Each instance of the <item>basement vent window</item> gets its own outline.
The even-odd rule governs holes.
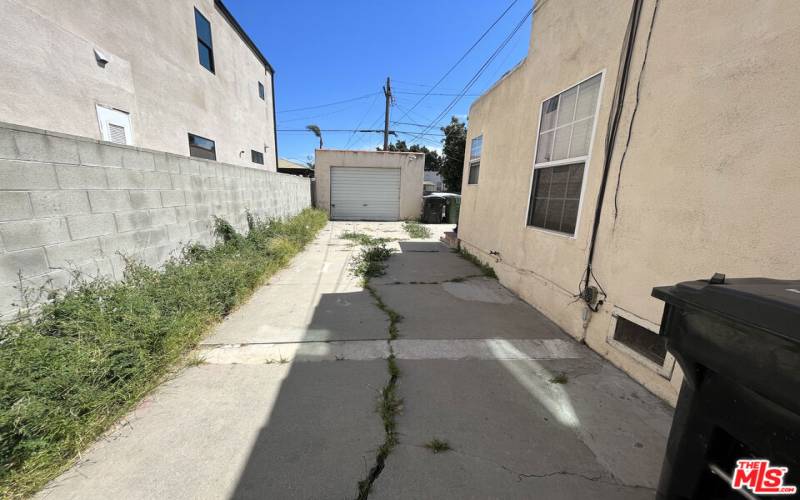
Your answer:
[[[189,133],[188,135],[190,156],[200,158],[212,160],[216,160],[215,142],[209,139]]]
[[[264,158],[263,153],[259,152],[260,151],[251,150],[251,159],[253,163],[262,164],[263,166],[264,162]]]
[[[109,123],[108,126],[109,131],[110,141],[117,144],[127,144],[125,128],[121,126],[114,124]]]
[[[96,108],[101,135],[101,140],[123,145],[132,145],[132,132],[130,115],[126,112],[120,110],[102,106],[98,104]]]
[[[666,345],[666,340],[663,336],[622,317],[617,316],[615,329],[613,339],[653,362],[659,365],[663,365],[665,361],[667,352]]]

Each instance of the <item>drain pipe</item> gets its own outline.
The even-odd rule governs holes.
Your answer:
[[[584,312],[584,331],[587,327],[592,312],[597,312],[603,301],[599,297],[596,289],[590,292],[590,284],[593,277],[592,265],[596,246],[596,242],[602,211],[604,196],[606,190],[611,163],[625,96],[638,26],[641,15],[643,0],[634,0],[632,6],[620,57],[620,62],[605,143],[605,151],[602,177],[596,204],[588,255],[587,264],[582,281],[580,292],[580,296],[586,304],[588,310]],[[606,294],[601,291],[604,298]]]

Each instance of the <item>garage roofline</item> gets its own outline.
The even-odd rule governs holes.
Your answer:
[[[423,152],[409,152],[387,151],[356,150],[344,149],[339,149],[329,148],[321,149],[317,148],[314,152],[342,152],[357,153],[380,154],[391,154],[414,155],[421,155],[425,156]]]

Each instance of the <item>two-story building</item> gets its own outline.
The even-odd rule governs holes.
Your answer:
[[[76,2],[52,0],[0,0],[3,24],[0,34],[0,59],[5,65],[0,74],[0,121],[177,154],[189,155],[233,164],[259,166],[274,172],[278,166],[272,66],[220,0],[121,1],[95,0]]]

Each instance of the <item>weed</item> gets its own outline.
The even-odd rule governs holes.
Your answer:
[[[549,380],[550,383],[557,384],[564,384],[568,383],[568,376],[563,371],[550,379]]]
[[[425,239],[430,238],[432,234],[430,230],[425,226],[416,221],[409,220],[403,223],[403,228],[408,234],[411,238],[416,239]]]
[[[373,237],[365,233],[347,231],[340,236],[341,238],[349,240],[361,245],[368,246],[373,245],[377,245],[388,242],[393,240],[391,238],[379,237]]]
[[[380,390],[377,410],[383,422],[385,436],[384,441],[378,448],[376,459],[376,463],[369,472],[366,478],[358,482],[358,500],[367,500],[373,483],[385,466],[385,460],[398,443],[396,418],[402,407],[402,400],[396,393],[397,381],[400,373],[393,353],[387,358],[390,378],[386,386]]]
[[[365,287],[375,301],[377,307],[386,314],[390,322],[389,329],[388,331],[390,340],[394,340],[399,337],[399,333],[397,325],[402,321],[403,317],[398,313],[389,307],[382,299],[375,289],[366,282]]]
[[[375,464],[369,471],[366,478],[358,482],[358,500],[367,500],[373,484],[384,468],[386,459],[398,442],[396,426],[396,416],[400,410],[402,403],[396,392],[397,381],[400,374],[392,348],[391,341],[398,337],[399,333],[397,325],[402,319],[401,315],[387,306],[375,289],[369,285],[370,278],[383,275],[386,267],[385,261],[391,256],[392,252],[384,245],[385,241],[378,241],[364,238],[358,233],[352,233],[351,237],[343,236],[347,239],[361,242],[363,246],[361,253],[354,260],[352,269],[355,274],[362,277],[364,287],[374,300],[377,307],[386,314],[389,320],[389,326],[388,330],[390,355],[387,360],[388,369],[390,376],[389,382],[380,392],[377,410],[383,423],[385,436],[384,442],[378,447]]]
[[[286,364],[290,361],[282,356],[281,355],[278,359],[270,358],[266,359],[264,363],[267,364]]]
[[[424,446],[430,450],[435,454],[436,454],[448,451],[452,449],[448,442],[437,438],[433,438],[433,439],[424,445]]]
[[[392,255],[392,250],[386,247],[382,242],[378,244],[370,245],[363,247],[360,253],[352,260],[352,272],[356,275],[361,277],[367,280],[372,277],[376,277],[385,274],[386,261]]]
[[[487,264],[483,263],[480,259],[463,248],[461,248],[458,252],[461,257],[475,265],[480,268],[484,276],[496,279],[497,276],[493,268]]]
[[[212,247],[191,245],[165,264],[160,272],[130,260],[121,282],[104,279],[78,281],[70,291],[51,294],[35,313],[21,313],[15,321],[0,326],[0,498],[27,497],[63,470],[84,449],[155,387],[216,322],[238,305],[312,239],[327,221],[324,212],[310,209],[286,221],[248,220],[252,228],[246,236],[238,234],[230,224],[218,218],[215,222],[219,243]]]
[[[193,367],[203,365],[207,363],[207,361],[200,355],[196,354],[188,358],[185,364],[186,367]]]
[[[242,237],[230,223],[219,217],[213,215],[214,225],[214,234],[224,242],[222,243],[228,243],[234,241],[239,241]],[[248,226],[251,222],[248,218]]]

